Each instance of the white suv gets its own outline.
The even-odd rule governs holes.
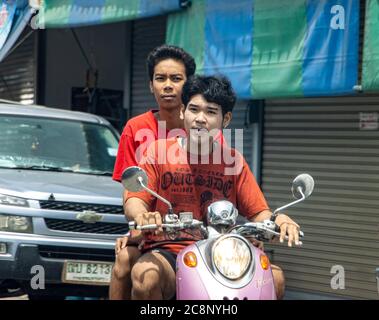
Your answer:
[[[122,186],[111,179],[118,144],[119,136],[113,127],[104,119],[96,115],[37,106],[25,106],[14,104],[0,103],[0,282],[5,283],[15,282],[26,291],[31,299],[49,298],[68,295],[103,296],[107,294],[114,254],[114,240],[128,231],[122,207]]]

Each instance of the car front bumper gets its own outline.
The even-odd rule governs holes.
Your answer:
[[[0,254],[0,280],[13,280],[21,284],[26,291],[32,290],[31,285],[31,279],[36,275],[33,271],[33,267],[37,266],[41,266],[44,271],[45,290],[42,289],[34,290],[39,292],[32,292],[39,295],[47,295],[53,292],[57,295],[73,295],[96,296],[103,296],[108,291],[108,286],[96,286],[89,284],[82,285],[78,284],[67,284],[62,282],[62,273],[65,260],[76,261],[87,261],[110,262],[114,262],[114,241],[83,238],[70,238],[46,236],[5,232],[0,232],[0,243],[5,243],[7,248],[7,254]]]

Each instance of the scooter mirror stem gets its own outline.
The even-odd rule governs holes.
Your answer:
[[[163,202],[168,206],[170,214],[171,213],[173,213],[173,209],[171,203],[153,191],[149,189],[149,188],[144,185],[142,177],[138,177],[138,180],[141,185],[143,188],[145,190]]]
[[[297,187],[297,191],[301,194],[301,198],[295,201],[278,208],[273,212],[273,215],[277,215],[275,214],[285,209],[302,201],[306,198],[301,187],[299,187],[301,186]]]

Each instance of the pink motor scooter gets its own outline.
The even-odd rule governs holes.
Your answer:
[[[127,190],[134,192],[145,190],[167,204],[168,212],[164,217],[162,227],[170,239],[174,239],[181,230],[200,230],[204,240],[198,241],[186,247],[178,254],[176,262],[176,296],[178,300],[275,300],[276,296],[269,259],[263,251],[252,245],[248,238],[260,241],[268,241],[280,235],[280,231],[272,219],[261,222],[251,222],[238,215],[238,211],[231,202],[224,200],[213,202],[208,208],[206,226],[202,221],[194,220],[191,212],[183,212],[178,215],[173,212],[171,203],[153,191],[147,188],[147,175],[140,167],[130,167],[123,172],[122,183]],[[301,174],[294,179],[292,186],[292,193],[297,200],[275,210],[274,214],[304,200],[312,193],[314,186],[313,178],[307,174]],[[138,226],[132,220],[129,224],[130,229],[153,230],[158,227],[154,224],[150,225]],[[300,230],[300,239],[305,235]]]

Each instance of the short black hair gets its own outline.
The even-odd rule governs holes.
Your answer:
[[[192,97],[198,94],[202,95],[206,101],[220,105],[222,109],[223,116],[228,112],[232,112],[236,101],[236,95],[233,89],[230,81],[226,77],[221,75],[217,76],[201,76],[197,75],[188,78],[182,89],[182,101],[186,109],[188,104]]]
[[[184,64],[187,78],[191,76],[195,73],[196,68],[196,64],[194,58],[188,53],[181,48],[176,46],[164,44],[153,49],[149,54],[147,58],[147,65],[149,77],[152,82],[153,79],[154,69],[157,64],[163,60],[170,59],[176,60],[181,62]]]

